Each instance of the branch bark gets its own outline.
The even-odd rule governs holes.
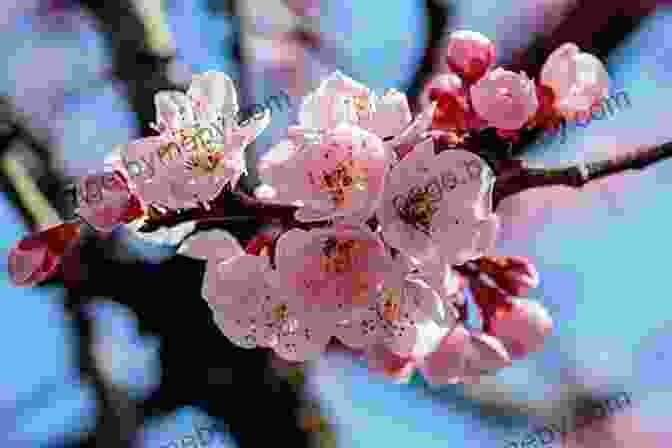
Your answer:
[[[590,182],[601,178],[631,170],[642,170],[655,163],[672,157],[672,141],[658,146],[646,147],[609,159],[556,168],[530,167],[524,160],[512,166],[498,177],[494,191],[493,198],[495,209],[499,202],[503,199],[529,189],[551,186],[566,186],[576,188],[580,188]]]

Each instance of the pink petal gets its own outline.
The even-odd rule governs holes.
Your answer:
[[[239,242],[228,232],[218,229],[199,232],[183,241],[177,253],[183,255],[193,258],[200,259],[210,259],[214,260],[227,261],[244,253],[243,249]]]
[[[500,67],[489,73],[472,86],[470,90],[472,102],[475,111],[492,126],[507,130],[515,130],[520,128],[535,114],[538,107],[538,100],[534,83],[524,74],[518,74],[505,70]]]
[[[334,323],[349,319],[351,309],[364,308],[372,301],[388,267],[387,255],[382,244],[375,234],[363,227],[335,227],[325,229],[317,229],[306,232],[294,229],[280,236],[276,244],[276,262],[280,276],[285,286],[282,290],[289,290],[301,298],[309,309],[316,309],[333,314]],[[357,250],[365,256],[353,256],[349,259],[350,265],[345,265],[342,271],[325,271],[322,264],[325,244],[328,241],[350,241],[356,241],[360,246]]]
[[[511,360],[505,347],[501,341],[494,337],[483,333],[471,331],[470,343],[465,352],[465,376],[478,376],[492,373],[494,371],[511,365]]]
[[[465,354],[470,344],[470,335],[466,328],[460,324],[454,328],[452,332],[444,336],[437,350],[430,354],[419,362],[419,369],[427,381],[432,385],[451,384],[459,382],[459,378],[463,374],[466,361]]]
[[[10,251],[8,262],[8,268],[11,281],[16,286],[29,286],[29,281],[32,275],[40,270],[46,261],[47,255],[47,248],[46,244],[26,249],[21,249],[21,241],[17,246]]]
[[[277,344],[273,348],[278,355],[284,359],[290,361],[302,362],[318,359],[324,351],[333,333],[333,322],[325,322],[324,319],[314,322],[310,317],[306,316],[300,320],[298,326],[289,331],[283,332],[279,335]],[[319,315],[314,318],[319,319]]]
[[[371,115],[371,119],[358,124],[383,139],[390,137],[395,137],[402,133],[412,121],[412,117],[406,96],[402,93],[394,89],[390,89],[380,98],[375,101],[375,112]]]
[[[155,94],[154,101],[157,114],[157,122],[161,129],[177,129],[194,126],[195,122],[195,118],[190,99],[183,92],[175,91],[161,91]]]
[[[226,116],[234,116],[238,111],[238,105],[236,88],[231,78],[222,72],[212,71],[208,71],[193,76],[187,95],[191,100],[195,114],[201,120],[208,122],[214,122]]]
[[[545,338],[552,332],[553,322],[546,309],[539,303],[535,301],[521,298],[513,298],[513,309],[509,312],[501,310],[495,315],[492,321],[491,334],[501,340],[511,354],[513,359],[520,359],[535,351],[539,350],[543,345]]]
[[[496,55],[496,50],[494,45],[487,37],[480,33],[466,30],[456,31],[451,33],[444,51],[446,60],[451,70],[458,74],[464,79],[470,82],[474,82],[483,76],[489,67],[494,63]]]
[[[118,172],[111,172],[85,176],[79,179],[78,187],[79,205],[78,214],[86,221],[99,231],[111,231],[117,226],[126,222],[126,218],[130,210],[135,204],[130,190],[123,175]]]
[[[412,358],[400,356],[392,352],[382,345],[378,344],[370,348],[365,354],[368,363],[368,367],[371,372],[383,374],[388,378],[399,384],[405,384],[409,382],[416,368],[416,363]]]
[[[334,336],[338,338],[343,344],[351,348],[359,349],[368,347],[381,340],[383,334],[383,323],[378,312],[376,307],[372,305],[365,310],[358,313],[356,318],[343,322],[337,324],[334,331]]]

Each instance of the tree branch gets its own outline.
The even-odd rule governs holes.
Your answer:
[[[633,169],[641,170],[654,163],[672,157],[672,141],[659,146],[647,147],[609,159],[556,168],[534,167],[529,166],[526,161],[515,159],[500,162],[496,168],[498,172],[493,194],[493,201],[495,210],[501,200],[529,189],[550,186],[564,186],[580,188],[591,181]],[[236,223],[248,217],[256,219],[259,224],[274,224],[289,228],[296,227],[306,229],[327,225],[328,221],[305,223],[295,220],[294,213],[298,207],[289,205],[283,205],[266,203],[239,191],[232,191],[227,188],[215,199],[208,204],[208,208],[197,208],[179,211],[173,210],[150,216],[140,231],[150,232],[162,227],[171,227],[187,221],[207,222],[218,221]]]
[[[654,163],[672,157],[672,142],[668,142],[659,146],[641,148],[635,151],[604,160],[584,163],[558,168],[530,167],[524,161],[516,160],[498,177],[495,187],[493,197],[495,209],[502,199],[532,188],[536,188],[548,186],[564,186],[579,188],[594,180],[630,170],[641,170]]]

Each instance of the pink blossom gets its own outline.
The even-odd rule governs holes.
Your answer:
[[[91,175],[80,178],[78,185],[78,205],[77,214],[88,223],[101,232],[109,232],[119,225],[126,223],[143,216],[143,207],[137,194],[131,190],[128,184],[128,180],[122,172],[116,171],[110,173]]]
[[[448,334],[444,336],[437,350],[419,361],[418,366],[422,374],[430,384],[434,385],[478,382],[481,375],[489,375],[499,369],[509,366],[511,361],[507,352],[502,343],[493,337],[477,331],[471,331],[459,324]]]
[[[280,236],[276,243],[275,260],[286,291],[290,291],[302,300],[308,310],[320,312],[330,316],[334,323],[348,320],[353,312],[364,310],[375,303],[377,293],[390,266],[390,260],[378,236],[363,226],[359,227],[336,226],[329,228],[308,231],[293,229]]]
[[[591,112],[591,108],[608,96],[610,80],[607,71],[600,60],[591,54],[583,52],[574,43],[565,43],[551,53],[542,68],[540,76],[540,83],[551,88],[555,94],[555,108],[565,117],[571,119],[578,114]]]
[[[262,116],[251,120],[244,126],[239,126],[236,119],[239,109],[235,87],[232,80],[225,73],[211,71],[193,77],[191,86],[186,94],[178,91],[162,91],[156,94],[157,122],[156,128],[161,136],[138,140],[124,147],[121,157],[130,177],[143,200],[148,203],[156,203],[172,209],[192,207],[215,198],[228,181],[234,187],[245,170],[244,150],[270,123],[270,113],[266,110]]]
[[[538,102],[535,85],[523,72],[517,74],[499,67],[486,75],[473,85],[470,90],[473,107],[478,115],[487,121],[490,126],[506,130],[515,130],[520,128],[535,115],[538,107]]]
[[[462,30],[453,32],[449,36],[444,52],[446,60],[450,69],[468,82],[474,82],[481,78],[495,61],[496,55],[496,49],[494,45],[487,37],[480,33],[472,31]]]
[[[323,314],[307,310],[302,301],[289,290],[279,286],[278,273],[270,268],[269,257],[241,254],[232,258],[215,261],[209,261],[203,287],[203,295],[213,311],[215,322],[223,333],[235,344],[244,348],[270,347],[281,357],[290,361],[304,361],[317,358],[323,353],[333,333],[334,322],[328,314]]]
[[[501,340],[513,359],[520,359],[535,351],[539,350],[543,345],[545,339],[552,330],[553,322],[546,309],[538,302],[526,298],[511,298],[512,304],[511,309],[498,309],[491,321],[491,328],[489,333]]]
[[[423,357],[435,349],[443,336],[457,324],[458,312],[452,304],[444,302],[440,294],[418,276],[411,273],[408,264],[398,257],[391,265],[375,301],[364,310],[360,311],[350,320],[339,322],[336,335],[344,344],[352,348],[364,348],[378,344],[382,344],[393,353],[405,357]]]
[[[20,240],[14,248],[10,250],[8,257],[8,268],[10,279],[15,286],[32,286],[47,279],[55,273],[63,256],[79,237],[80,231],[80,223],[63,223],[46,229]]]
[[[493,172],[483,160],[471,152],[460,150],[449,150],[435,155],[433,142],[431,138],[422,142],[393,168],[388,177],[379,216],[385,241],[392,246],[421,263],[433,259],[449,264],[459,264],[487,253],[493,247],[498,227],[499,219],[492,211],[491,197],[494,180]]]
[[[299,112],[299,128],[315,131],[331,129],[344,122],[361,127],[377,135],[382,139],[396,136],[407,127],[412,119],[406,96],[402,93],[393,89],[388,90],[383,96],[379,97],[366,86],[344,75],[340,71],[335,71],[321,83],[317,89],[305,97]]]
[[[273,147],[259,162],[259,174],[263,182],[271,186],[275,191],[273,200],[286,203],[300,203],[305,206],[296,211],[296,219],[303,221],[314,221],[339,217],[362,221],[369,218],[381,200],[385,176],[391,161],[391,155],[377,136],[357,127],[342,123],[335,128],[316,135],[314,141],[308,140],[308,134],[299,133]]]

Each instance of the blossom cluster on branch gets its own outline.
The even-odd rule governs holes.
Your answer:
[[[302,101],[297,124],[257,162],[261,183],[250,198],[236,186],[246,171],[244,149],[270,124],[268,110],[239,125],[237,93],[233,81],[225,73],[209,72],[194,76],[188,92],[159,92],[155,98],[158,136],[136,140],[114,151],[107,160],[106,172],[81,178],[77,192],[79,219],[104,234],[124,224],[142,236],[177,228],[186,222],[229,223],[247,219],[271,225],[244,247],[223,227],[192,233],[182,239],[178,254],[207,261],[202,292],[220,329],[233,343],[246,348],[267,347],[290,362],[316,359],[335,341],[366,358],[372,371],[382,372],[398,380],[407,380],[417,367],[432,384],[474,382],[541,348],[553,322],[542,304],[525,297],[540,280],[535,267],[525,257],[497,257],[492,254],[500,222],[495,210],[498,199],[529,187],[557,183],[579,186],[592,178],[635,166],[636,159],[623,159],[624,165],[593,165],[576,171],[553,171],[554,177],[545,176],[503,156],[521,129],[557,127],[563,118],[586,115],[608,95],[609,79],[601,61],[568,42],[550,55],[536,84],[528,75],[494,67],[495,47],[484,35],[469,31],[453,32],[444,53],[451,71],[429,81],[420,99],[424,109],[413,118],[405,94],[392,89],[379,96],[365,85],[335,71]],[[44,230],[21,240],[9,255],[10,275],[16,285],[33,285],[57,273],[60,259],[75,248],[80,226],[76,221]],[[484,323],[480,329],[467,324],[468,296],[474,301]],[[498,146],[479,147],[480,137],[494,129]],[[229,216],[235,202],[237,216]],[[652,152],[647,160],[661,156]]]

